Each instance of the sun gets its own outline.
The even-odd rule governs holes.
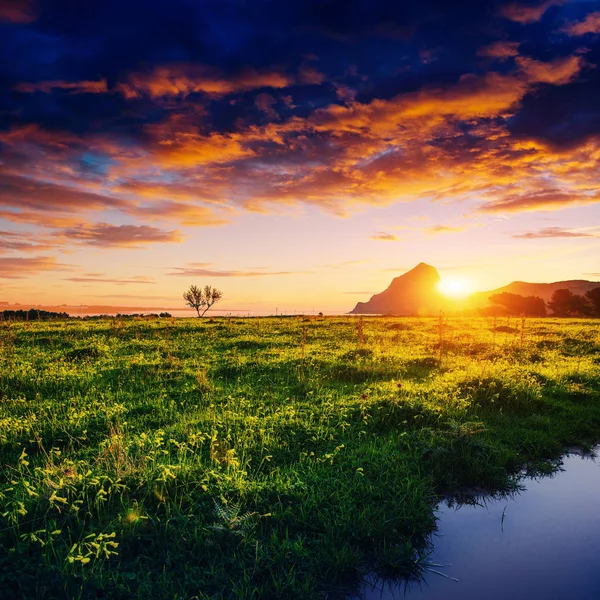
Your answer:
[[[462,279],[451,278],[441,279],[437,287],[439,291],[445,296],[452,298],[464,298],[468,296],[472,293],[472,288],[469,282]]]

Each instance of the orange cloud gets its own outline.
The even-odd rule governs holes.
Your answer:
[[[511,237],[521,239],[556,238],[564,238],[587,237],[599,237],[592,233],[584,231],[576,231],[560,227],[547,227],[535,232],[531,232],[520,234],[516,234]]]
[[[263,270],[242,271],[236,270],[217,270],[210,268],[211,263],[192,263],[186,267],[173,267],[173,272],[167,274],[173,276],[198,277],[232,278],[249,277],[277,276],[284,275],[296,275],[306,273],[297,271],[269,271],[262,267]]]
[[[482,48],[478,51],[478,55],[491,58],[501,59],[501,60],[510,58],[518,55],[518,49],[520,45],[520,42],[508,41],[501,41],[501,40],[492,43]]]
[[[182,168],[204,164],[229,162],[253,155],[253,151],[244,144],[244,138],[238,134],[228,134],[212,133],[208,135],[201,134],[198,127],[179,122],[179,118],[174,118],[161,123],[147,126],[145,131],[157,141],[148,150],[157,161],[164,166]]]
[[[429,235],[434,235],[448,233],[455,233],[463,231],[467,228],[465,227],[455,227],[451,226],[437,225],[438,226],[433,226],[425,229],[424,231]]]
[[[336,96],[341,100],[345,102],[354,101],[356,94],[356,90],[355,90],[344,84],[333,82],[333,84],[336,90]]]
[[[522,71],[529,81],[537,83],[547,83],[557,85],[562,85],[571,81],[578,75],[583,65],[583,60],[581,56],[572,56],[548,62],[544,62],[525,57],[516,57],[516,61]]]
[[[109,278],[94,274],[88,274],[88,275],[64,278],[64,280],[79,283],[109,283],[118,285],[139,284],[155,284],[155,281],[142,276],[137,276],[130,278]]]
[[[55,152],[67,149],[71,144],[75,144],[82,141],[76,135],[66,131],[46,130],[35,124],[27,124],[13,127],[5,131],[0,131],[0,141],[12,148],[29,147],[30,150],[33,143],[39,147],[50,149]],[[6,171],[9,169],[2,169]]]
[[[0,231],[0,253],[13,251],[28,252],[36,252],[45,251],[50,249],[56,247],[56,243],[42,241],[39,235],[9,231]]]
[[[69,91],[74,94],[87,93],[94,94],[107,93],[108,91],[106,80],[88,81],[84,81],[71,82],[65,81],[48,81],[32,83],[24,82],[17,84],[15,89],[20,92],[29,93],[37,91],[41,91],[45,93],[51,93],[57,89],[61,89]]]
[[[545,190],[541,191],[512,196],[508,195],[500,200],[487,203],[480,207],[480,212],[490,212],[494,213],[507,212],[536,211],[541,210],[551,211],[577,205],[592,204],[600,201],[600,191],[589,195],[584,194],[558,190]]]
[[[110,298],[129,299],[144,300],[148,301],[157,300],[165,300],[173,302],[176,299],[172,296],[150,295],[122,294],[85,294],[86,297],[101,298]]]
[[[565,3],[566,0],[547,0],[535,6],[524,5],[516,2],[512,2],[506,5],[500,10],[500,14],[510,20],[523,24],[533,23],[540,20],[547,10],[553,6],[561,5]]]
[[[298,77],[300,83],[308,85],[317,85],[322,83],[325,79],[325,75],[313,67],[305,65],[299,68]]]
[[[67,270],[71,270],[71,267],[57,262],[56,258],[47,256],[37,256],[32,258],[14,257],[0,257],[0,278],[9,279],[22,279],[41,272]]]
[[[81,242],[88,245],[103,247],[121,247],[138,248],[144,245],[156,243],[179,243],[184,240],[179,231],[168,231],[145,225],[121,225],[117,226],[104,223],[91,225],[86,225],[62,230],[59,235],[71,241]]]
[[[35,214],[44,213],[47,225],[52,221],[55,213],[57,222],[61,223],[69,218],[64,215],[79,213],[83,210],[101,210],[112,208],[124,207],[125,203],[121,200],[69,186],[50,182],[37,180],[8,173],[0,173],[1,180],[0,193],[0,217],[13,221],[34,222],[38,219],[43,220]]]
[[[217,213],[210,208],[192,203],[188,204],[166,201],[162,201],[154,204],[132,206],[126,210],[129,215],[162,221],[167,220],[175,221],[185,226],[219,226],[228,223],[230,220],[224,217],[222,213]]]
[[[596,34],[600,34],[600,11],[588,14],[583,21],[569,24],[561,30],[571,36],[582,36],[589,33]]]
[[[371,240],[384,241],[398,241],[399,238],[395,235],[387,232],[381,231],[371,236],[370,237]]]
[[[215,96],[220,96],[262,88],[286,88],[294,82],[293,78],[279,71],[273,70],[258,71],[253,69],[245,69],[233,75],[227,75],[220,70],[213,67],[186,63],[176,63],[158,67],[147,73],[133,73],[129,75],[126,82],[118,83],[115,89],[120,92],[127,98],[138,98],[144,96],[149,96],[153,98],[170,97],[184,97],[192,93],[202,93]]]
[[[502,124],[479,119],[508,117],[516,110],[523,96],[540,83],[561,84],[574,78],[582,64],[580,56],[546,63],[525,58],[516,72],[507,74],[489,73],[483,76],[464,75],[456,85],[399,95],[389,100],[376,99],[369,103],[352,102],[344,106],[334,105],[317,110],[305,120],[295,118],[283,123],[239,133],[248,144],[269,141],[281,146],[279,168],[276,175],[266,170],[247,168],[252,164],[260,165],[266,159],[258,154],[234,166],[235,180],[252,189],[252,196],[243,203],[247,209],[260,210],[261,204],[271,202],[288,203],[299,201],[316,204],[337,214],[350,207],[352,201],[382,203],[425,196],[442,198],[510,185],[522,178],[535,182],[545,169],[564,169],[563,159],[532,143],[511,142]],[[286,171],[284,156],[307,156],[321,154],[323,166],[312,165],[304,171],[293,158],[294,171]],[[456,126],[458,120],[469,122],[471,136],[477,137],[470,147],[463,147],[468,141]],[[570,165],[576,169],[582,165],[578,162]]]
[[[112,191],[118,194],[128,194],[140,198],[152,200],[160,200],[160,210],[169,214],[173,204],[173,212],[177,212],[179,205],[170,200],[179,200],[187,202],[198,202],[223,205],[227,202],[220,192],[220,188],[213,189],[206,186],[204,180],[193,175],[180,181],[176,185],[137,179],[124,180],[113,186]],[[120,178],[126,174],[127,170],[123,168],[123,172],[118,172]],[[194,208],[194,206],[181,205],[190,208]],[[169,198],[169,202],[164,200]]]
[[[212,133],[204,109],[185,103],[169,111],[164,121],[146,126],[140,143],[123,146],[97,134],[86,139],[47,133],[37,128],[24,128],[0,134],[0,139],[15,154],[37,148],[36,160],[27,167],[31,177],[8,176],[10,190],[0,188],[0,215],[16,221],[51,224],[64,229],[78,225],[81,211],[115,210],[132,217],[147,220],[167,220],[186,225],[220,225],[242,210],[269,211],[278,206],[310,203],[342,217],[358,204],[383,204],[425,197],[445,201],[470,195],[489,199],[483,212],[535,210],[516,198],[535,198],[560,179],[563,193],[589,198],[596,187],[600,149],[595,141],[568,153],[557,153],[537,142],[511,140],[506,120],[517,112],[524,97],[540,84],[561,85],[575,79],[584,63],[579,55],[545,63],[526,57],[516,57],[514,71],[463,76],[455,83],[360,103],[348,96],[346,104],[323,107],[302,118],[294,117],[261,125],[243,126],[226,133]],[[73,167],[73,155],[88,147],[111,159],[108,175],[97,181],[84,179]],[[271,95],[263,91],[265,102],[262,109],[272,108]],[[567,206],[556,201],[553,206]]]
[[[232,207],[226,205],[226,193],[217,185],[218,181],[214,174],[209,175],[210,183],[203,178],[196,180],[192,177],[187,184],[176,185],[128,179],[128,175],[150,168],[160,177],[160,168],[173,162],[173,169],[178,170],[184,165],[177,165],[176,158],[183,151],[189,154],[198,149],[197,136],[190,133],[187,147],[184,126],[175,135],[186,148],[180,148],[174,143],[169,153],[169,144],[160,145],[160,139],[148,146],[128,149],[126,153],[117,145],[96,136],[86,139],[71,135],[61,136],[61,132],[46,132],[38,127],[28,126],[0,133],[0,140],[3,144],[5,164],[0,167],[0,217],[15,222],[63,228],[76,226],[80,222],[82,213],[115,210],[136,217],[153,220],[170,220],[184,225],[203,226],[221,225],[229,221],[233,213]],[[90,151],[114,157],[115,172],[108,177],[91,179],[77,170],[77,155],[83,151]],[[208,136],[201,144],[210,151],[218,154],[211,158],[217,161],[252,153],[245,149],[231,152],[216,143],[209,148],[216,138]],[[218,211],[198,203],[219,204]],[[232,141],[234,147],[241,148],[239,141]],[[180,199],[185,202],[173,202],[168,198]],[[211,160],[207,155],[202,160]]]
[[[261,93],[256,96],[255,101],[255,106],[262,112],[267,116],[272,119],[280,119],[279,115],[273,106],[277,101],[274,97],[267,93]]]
[[[76,187],[38,180],[0,171],[1,182],[0,191],[0,217],[11,221],[29,223],[38,223],[46,225],[67,223],[72,220],[72,216],[87,210],[103,210],[111,208],[124,208],[126,203],[119,199],[87,191]]]
[[[583,65],[583,60],[579,55],[544,63],[525,57],[518,58],[520,70],[513,74],[487,73],[481,76],[470,74],[463,75],[456,85],[443,88],[428,88],[415,92],[399,95],[389,100],[375,99],[367,105],[355,102],[344,106],[336,105],[316,110],[309,119],[317,131],[326,131],[388,134],[391,127],[397,128],[403,125],[406,119],[425,119],[425,124],[434,125],[442,118],[450,116],[461,119],[469,119],[502,115],[510,111],[535,84],[542,83],[562,84],[572,80],[578,73]]]

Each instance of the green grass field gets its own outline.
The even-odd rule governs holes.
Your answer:
[[[600,320],[533,320],[453,319],[357,318],[303,318],[108,320],[0,323],[0,598],[321,598],[340,593],[368,568],[392,575],[419,574],[438,496],[473,489],[510,489],[521,466],[546,470],[568,445],[589,446],[600,441]]]

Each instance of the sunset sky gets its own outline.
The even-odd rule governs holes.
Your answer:
[[[225,294],[220,309],[254,312],[345,312],[387,286],[392,278],[424,261],[437,267],[442,277],[463,279],[482,291],[515,281],[600,280],[600,1],[486,2],[481,0],[363,1],[301,0],[85,0],[0,0],[0,302],[19,303],[183,308],[182,292],[191,284],[217,286]]]

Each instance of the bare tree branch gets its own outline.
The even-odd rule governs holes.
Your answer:
[[[206,285],[203,290],[195,285],[191,285],[190,288],[182,294],[187,306],[196,310],[198,317],[204,316],[205,313],[217,302],[221,299],[223,295],[221,291],[209,285]]]

